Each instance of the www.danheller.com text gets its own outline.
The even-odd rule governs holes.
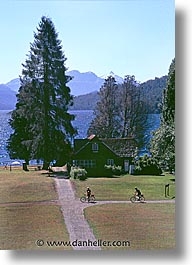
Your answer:
[[[67,246],[76,247],[130,247],[131,244],[129,240],[119,241],[108,241],[100,239],[94,241],[87,239],[89,240],[77,240],[77,239],[73,241],[45,241],[41,239],[39,239],[36,241],[36,245],[39,247],[45,246],[52,247],[63,247]]]

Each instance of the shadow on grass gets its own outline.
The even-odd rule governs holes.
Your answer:
[[[112,179],[110,178],[114,179],[113,178],[117,179],[123,177],[121,176],[112,175],[110,176],[88,176],[87,179],[90,179],[95,178],[93,179],[101,178]]]
[[[52,173],[54,172],[42,172],[41,175],[49,178],[56,178],[67,179],[71,178],[69,176],[60,172],[54,173],[56,172]]]

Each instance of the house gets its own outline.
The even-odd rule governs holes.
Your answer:
[[[129,171],[129,167],[135,154],[136,149],[137,145],[136,141],[132,138],[111,138],[105,139],[99,138],[94,135],[92,135],[86,139],[74,139],[74,147],[73,164],[82,168],[85,168],[88,173],[88,176],[104,176],[108,174],[107,170],[105,170],[105,165],[112,165],[121,166],[124,171],[127,172]]]

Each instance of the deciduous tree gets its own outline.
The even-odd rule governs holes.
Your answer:
[[[119,121],[119,115],[116,98],[117,94],[117,85],[114,76],[110,76],[106,78],[104,83],[99,92],[100,99],[98,103],[94,112],[95,117],[91,123],[89,128],[88,131],[88,135],[92,134],[96,134],[98,137],[105,138],[109,138],[118,137],[119,135],[120,126]]]

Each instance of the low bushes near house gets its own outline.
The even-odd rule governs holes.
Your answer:
[[[160,175],[162,174],[162,170],[161,169],[157,163],[157,162],[154,158],[150,157],[146,154],[143,156],[135,159],[134,163],[135,167],[134,172],[135,175]]]
[[[86,170],[76,166],[72,166],[74,167],[71,167],[70,173],[70,177],[74,179],[85,180],[87,177],[87,172]]]
[[[120,166],[112,165],[114,166],[110,165],[105,165],[104,168],[108,173],[110,175],[118,175],[118,176],[122,174],[122,167]]]

